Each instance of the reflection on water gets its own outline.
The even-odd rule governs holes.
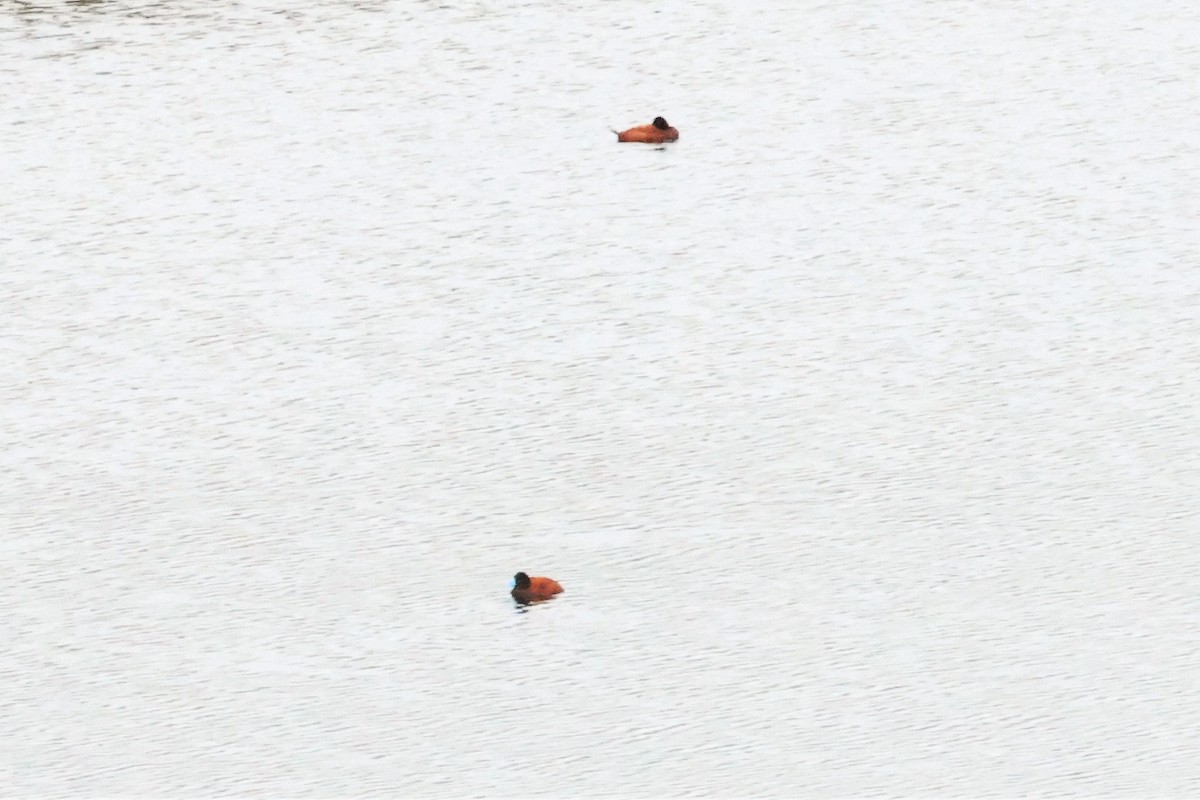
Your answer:
[[[1198,11],[1179,3],[1167,8],[792,6],[428,3],[149,3],[102,1],[0,4],[0,264],[7,382],[0,384],[0,551],[13,576],[0,584],[0,713],[11,736],[4,772],[13,795],[256,795],[546,796],[1195,795],[1200,788],[1196,556],[1199,301],[1195,126]],[[515,606],[506,581],[521,567],[545,569],[569,590],[549,603]],[[664,114],[682,133],[671,147],[618,145],[607,128]]]

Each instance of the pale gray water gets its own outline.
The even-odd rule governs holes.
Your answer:
[[[0,3],[0,414],[0,792],[21,796],[914,796],[1200,796],[1200,409],[1200,13],[1194,3],[808,3],[182,2]],[[505,592],[515,570],[559,578],[564,596],[519,614]],[[616,144],[606,127],[644,124],[661,113],[682,133],[667,149]]]

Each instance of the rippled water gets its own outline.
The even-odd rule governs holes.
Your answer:
[[[0,383],[0,730],[0,780],[11,795],[298,796],[1195,796],[1200,793],[1200,555],[1200,278],[1199,13],[1190,3],[809,3],[177,2],[0,2],[0,349],[9,379]],[[519,569],[558,578],[567,592],[554,602],[519,610],[505,592]],[[663,114],[682,134],[667,148],[616,144],[610,132]]]

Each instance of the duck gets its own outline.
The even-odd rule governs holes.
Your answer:
[[[545,577],[530,576],[522,571],[514,575],[511,594],[515,601],[523,604],[547,600],[558,594],[563,592],[562,586],[555,580]]]
[[[657,144],[675,141],[680,137],[676,128],[670,126],[664,118],[660,116],[655,118],[650,125],[637,126],[621,132],[613,131],[618,136],[618,142],[629,142],[652,143]]]

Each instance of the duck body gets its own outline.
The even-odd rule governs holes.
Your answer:
[[[617,132],[618,142],[628,142],[651,143],[657,144],[676,141],[679,137],[677,129],[669,125],[663,117],[656,117],[652,124],[634,127],[621,132]]]
[[[563,592],[562,586],[556,581],[550,578],[536,576],[532,577],[523,572],[518,572],[514,577],[511,592],[512,597],[519,603],[529,603],[547,600],[558,594]]]

